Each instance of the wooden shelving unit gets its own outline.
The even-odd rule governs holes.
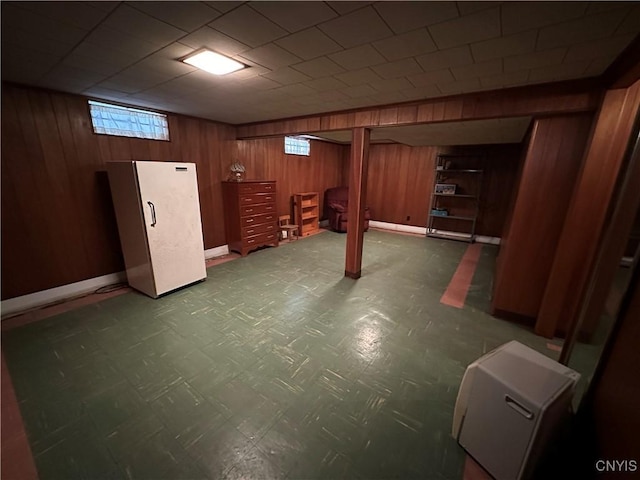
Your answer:
[[[481,169],[463,168],[467,165],[474,165],[483,159],[483,155],[463,155],[439,154],[436,160],[436,168],[428,215],[427,236],[439,238],[473,242],[475,238],[475,231],[478,214],[483,172]],[[452,189],[454,193],[440,193],[437,191],[448,187]]]
[[[307,192],[305,193],[298,193],[294,194],[294,204],[295,222],[299,227],[300,237],[311,235],[319,230],[319,209],[318,192]]]

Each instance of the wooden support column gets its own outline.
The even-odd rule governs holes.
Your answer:
[[[347,244],[345,270],[345,276],[356,279],[361,277],[361,272],[366,199],[370,130],[362,127],[352,129],[352,138],[349,171],[349,194],[348,201],[349,208],[347,228]]]
[[[580,306],[585,297],[587,283],[595,265],[596,255],[603,238],[603,231],[606,224],[622,167],[630,145],[630,139],[640,104],[640,80],[628,89],[609,90],[604,99],[584,162],[563,227],[556,250],[553,263],[535,327],[536,334],[548,337],[558,334],[565,334],[578,315]]]

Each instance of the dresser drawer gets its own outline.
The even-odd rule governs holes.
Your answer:
[[[256,245],[261,245],[270,243],[277,242],[277,235],[276,231],[271,233],[264,233],[249,237],[243,238],[242,245],[245,247],[250,247]]]
[[[264,193],[271,193],[275,192],[275,184],[267,182],[261,182],[257,183],[245,183],[239,184],[237,190],[239,194]]]
[[[270,194],[265,193],[261,194],[245,194],[240,196],[240,206],[247,205],[257,204],[264,203],[271,203],[275,202],[275,194]]]
[[[272,223],[265,223],[253,226],[243,227],[242,232],[242,237],[248,237],[264,233],[277,232],[275,223],[271,222]]]
[[[241,227],[245,227],[254,226],[266,223],[271,223],[275,225],[276,221],[276,215],[273,213],[266,213],[268,214],[255,215],[253,216],[243,217],[240,219]]]
[[[271,213],[275,212],[275,204],[266,204],[246,205],[240,207],[240,216],[244,216],[255,215],[265,213]]]

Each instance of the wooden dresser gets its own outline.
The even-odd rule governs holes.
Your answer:
[[[276,181],[249,181],[235,182],[223,181],[222,185],[225,216],[225,223],[226,239],[229,250],[238,252],[243,256],[247,255],[249,251],[265,245],[278,246],[278,231],[276,201]]]

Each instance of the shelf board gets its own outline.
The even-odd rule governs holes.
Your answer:
[[[439,215],[429,214],[430,217],[435,218],[444,218],[460,220],[472,221],[476,219],[476,217],[455,216],[453,215]]]
[[[441,170],[436,170],[437,173],[453,172],[454,173],[483,173],[483,170],[471,169],[445,169]]]
[[[479,198],[475,195],[461,194],[449,194],[433,193],[434,196],[444,197],[448,197],[467,198],[472,198],[476,199]]]

